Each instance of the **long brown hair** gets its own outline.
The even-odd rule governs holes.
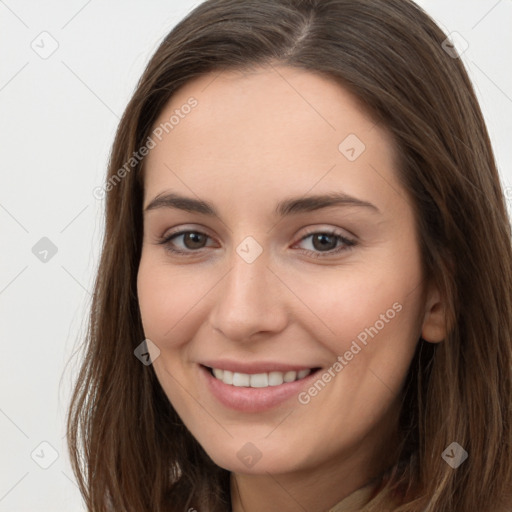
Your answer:
[[[142,365],[133,352],[144,338],[137,298],[136,280],[142,241],[143,159],[128,169],[125,164],[146,142],[156,118],[175,91],[192,78],[210,72],[279,63],[326,75],[353,93],[377,121],[393,135],[401,160],[397,173],[414,207],[426,275],[438,286],[447,305],[448,336],[436,346],[420,339],[403,393],[401,461],[390,472],[378,495],[364,511],[496,512],[511,504],[512,460],[512,267],[511,230],[489,136],[471,83],[460,59],[444,50],[445,35],[429,16],[410,0],[208,0],[197,7],[168,34],[150,61],[120,122],[111,154],[106,189],[106,222],[101,258],[96,279],[83,360],[69,410],[67,436],[73,467],[89,512],[182,512],[193,506],[201,512],[230,510],[229,472],[216,466],[182,423],[159,384],[151,365]],[[454,441],[469,453],[469,459],[454,470],[440,455]],[[398,495],[402,496],[400,505],[390,505]]]

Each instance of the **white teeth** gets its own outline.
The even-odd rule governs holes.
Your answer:
[[[254,374],[250,376],[250,386],[253,387],[268,387],[269,383],[268,373],[262,373],[260,374]]]
[[[233,385],[233,372],[226,370],[224,370],[223,374],[223,378],[220,380],[224,380],[222,381],[227,384]]]
[[[236,372],[234,372],[233,377],[233,381],[232,385],[234,386],[241,387],[250,387],[250,375],[248,374],[244,374]]]
[[[281,385],[284,381],[282,372],[272,371],[274,372],[269,372],[268,383],[271,386]]]
[[[283,378],[284,382],[291,382],[295,381],[297,376],[297,372],[293,371],[289,371],[285,373],[284,374]]]
[[[311,370],[307,369],[296,372],[297,371],[290,371],[284,372],[274,371],[266,373],[252,374],[246,374],[213,368],[213,374],[217,379],[222,381],[226,384],[235,386],[236,387],[244,387],[263,388],[271,386],[277,386],[286,383],[293,382],[304,378],[310,374]]]
[[[305,377],[311,373],[311,370],[307,369],[306,370],[302,370],[298,372],[297,378],[300,379],[304,378]]]

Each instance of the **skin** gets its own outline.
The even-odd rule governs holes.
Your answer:
[[[187,427],[216,464],[231,471],[233,512],[326,510],[388,468],[397,437],[400,392],[419,337],[434,343],[444,340],[444,309],[437,289],[423,280],[418,238],[411,203],[397,177],[395,145],[386,130],[371,119],[353,96],[332,80],[309,72],[283,66],[270,66],[243,71],[216,72],[187,82],[170,100],[154,126],[164,122],[192,96],[199,102],[149,153],[144,168],[144,209],[160,193],[174,192],[213,203],[219,213],[218,218],[166,207],[145,210],[143,247],[138,276],[138,296],[145,334],[161,350],[153,365],[160,384]],[[241,361],[269,360],[330,368],[364,329],[372,326],[395,302],[403,307],[308,404],[300,404],[296,396],[277,407],[256,414],[235,411],[220,404],[198,377],[200,361],[223,357]],[[278,201],[291,197],[343,191],[378,208],[341,205],[279,218],[272,213]],[[207,234],[200,245],[181,236],[168,243],[189,255],[174,255],[157,241],[180,228]],[[334,254],[343,243],[330,236],[326,248],[304,235],[332,229],[358,243]],[[350,134],[356,134],[367,149],[352,162],[337,147]],[[249,235],[262,247],[262,253],[250,264],[235,249]],[[248,441],[255,445],[262,458],[249,468],[236,455]]]

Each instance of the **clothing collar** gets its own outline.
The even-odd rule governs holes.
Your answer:
[[[378,484],[374,479],[372,482],[357,490],[337,503],[334,507],[330,508],[328,512],[357,512],[371,500]]]

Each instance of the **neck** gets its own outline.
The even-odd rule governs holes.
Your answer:
[[[372,453],[371,457],[360,455],[358,451],[348,456],[341,462],[339,456],[320,467],[306,470],[283,474],[244,474],[230,473],[232,512],[260,512],[264,510],[268,512],[295,512],[299,510],[306,510],[310,512],[325,512],[358,489],[375,480],[390,466],[392,457],[388,447],[393,443],[387,443]],[[367,443],[366,439],[361,443]]]

